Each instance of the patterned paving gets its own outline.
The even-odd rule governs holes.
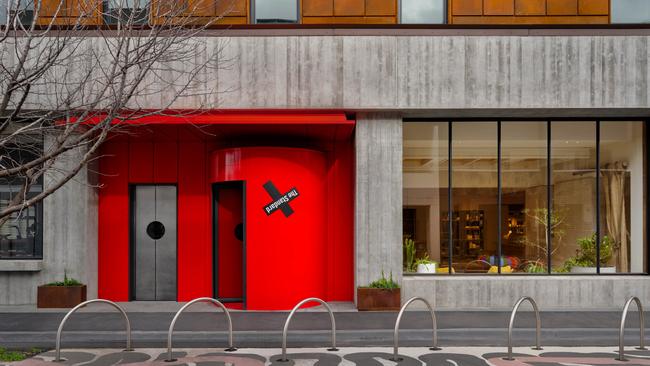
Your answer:
[[[469,347],[451,347],[438,351],[431,351],[426,348],[400,348],[400,362],[392,362],[392,348],[344,348],[336,352],[329,352],[322,349],[290,349],[288,354],[289,362],[279,362],[280,356],[277,349],[243,349],[230,353],[223,352],[212,349],[181,349],[174,351],[173,356],[177,361],[165,362],[167,355],[165,349],[138,349],[132,352],[125,352],[114,349],[67,349],[62,351],[63,365],[108,366],[123,364],[136,365],[162,365],[173,366],[177,365],[198,366],[430,366],[613,366],[621,365],[630,366],[650,366],[650,351],[641,351],[630,348],[626,350],[627,362],[616,361],[616,347],[548,347],[540,351],[536,351],[523,347],[515,348],[515,361],[504,360],[505,353],[503,348]],[[18,366],[38,366],[51,365],[54,358],[54,352],[50,351],[23,361],[8,364]]]

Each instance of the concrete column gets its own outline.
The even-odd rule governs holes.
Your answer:
[[[84,167],[77,176],[43,201],[43,259],[35,261],[2,261],[0,268],[0,305],[34,304],[36,300],[37,286],[50,282],[63,280],[65,271],[69,277],[75,278],[88,286],[87,298],[97,298],[97,209],[98,203],[95,180],[91,172],[98,170]],[[45,188],[61,174],[72,169],[83,152],[82,149],[76,149],[65,154],[57,160],[55,167],[44,175]],[[46,135],[44,139],[45,150],[52,143],[54,136]],[[22,265],[29,262],[30,266]]]
[[[41,281],[46,282],[61,280],[66,272],[68,276],[76,279],[87,285],[87,298],[97,298],[97,244],[98,222],[98,203],[96,183],[91,172],[97,170],[83,167],[76,177],[45,199],[43,209],[44,222],[43,241],[44,268]],[[59,171],[64,172],[71,170],[77,165],[86,149],[78,149],[68,152],[57,161],[55,169],[47,172],[44,178],[45,186],[59,178]],[[46,135],[44,144],[46,149],[55,137]]]
[[[402,272],[402,122],[400,114],[390,113],[358,113],[357,117],[356,134],[356,188],[355,245],[355,286],[364,286],[379,278],[382,272],[387,276],[392,275],[396,281],[401,282]]]

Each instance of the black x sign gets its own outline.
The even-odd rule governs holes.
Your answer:
[[[291,188],[286,194],[282,194],[269,179],[263,186],[266,191],[271,197],[274,200],[263,208],[266,213],[268,217],[269,216],[278,209],[282,211],[285,217],[288,217],[294,213],[294,211],[288,203],[299,196],[299,194],[296,188]]]

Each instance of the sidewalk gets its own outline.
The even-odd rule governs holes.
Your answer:
[[[226,353],[221,349],[174,349],[173,356],[176,362],[165,362],[167,354],[165,349],[137,349],[132,352],[123,352],[119,349],[64,349],[61,356],[66,359],[64,365],[106,366],[119,364],[142,365],[259,366],[389,366],[395,365],[404,366],[514,366],[607,365],[646,366],[650,365],[650,351],[626,350],[627,362],[616,361],[616,347],[581,348],[548,347],[540,351],[523,348],[514,349],[515,361],[504,360],[506,353],[505,348],[467,347],[450,347],[435,352],[425,348],[401,348],[399,350],[399,356],[402,360],[397,362],[391,361],[393,348],[342,348],[335,352],[329,352],[322,348],[300,349],[289,349],[287,353],[288,362],[277,361],[281,358],[280,349],[241,349],[235,352]],[[13,363],[17,366],[51,366],[55,353],[51,351],[27,360]]]

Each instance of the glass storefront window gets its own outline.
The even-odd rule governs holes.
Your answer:
[[[298,4],[297,0],[254,0],[254,7],[255,23],[298,23]]]
[[[547,234],[548,211],[547,206],[547,122],[501,122],[501,172],[502,176],[501,189],[502,198],[501,213],[502,273],[520,273],[533,274],[547,272],[548,247]]]
[[[643,122],[628,122],[609,121],[601,122],[600,131],[600,240],[601,244],[600,248],[601,262],[605,262],[600,269],[601,273],[605,272],[630,273],[642,273],[646,271],[644,249],[644,217],[646,197],[646,187],[644,170],[645,164],[645,149],[643,138],[645,132]]]
[[[446,1],[442,0],[401,0],[400,17],[401,24],[441,24],[445,23],[446,17],[446,9],[445,7]]]
[[[650,23],[650,0],[611,0],[611,23]]]
[[[419,268],[408,264],[424,255],[437,263],[436,273],[531,274],[573,274],[646,273],[646,168],[645,126],[644,122],[592,121],[548,121],[453,122],[405,122],[404,127],[404,224],[405,272],[415,272]],[[409,245],[415,249],[415,256],[409,256]],[[446,209],[451,201],[451,213]]]
[[[566,272],[575,273],[592,271],[591,266],[580,261],[581,243],[592,238],[595,232],[596,224],[596,122],[588,121],[584,122],[553,122],[551,127],[551,158],[552,166],[551,179],[552,183],[551,190],[552,205],[551,216],[551,259],[553,272]]]
[[[447,217],[448,207],[448,122],[424,123],[416,123],[405,123],[403,132],[404,136],[403,154],[404,158],[403,197],[404,268],[405,272],[418,272],[418,264],[421,271],[448,271],[449,254],[448,249],[448,221]]]
[[[452,182],[451,186],[453,223],[452,234],[453,244],[451,248],[454,271],[458,273],[498,273],[498,231],[499,223],[498,207],[497,122],[465,122],[452,124]]]

